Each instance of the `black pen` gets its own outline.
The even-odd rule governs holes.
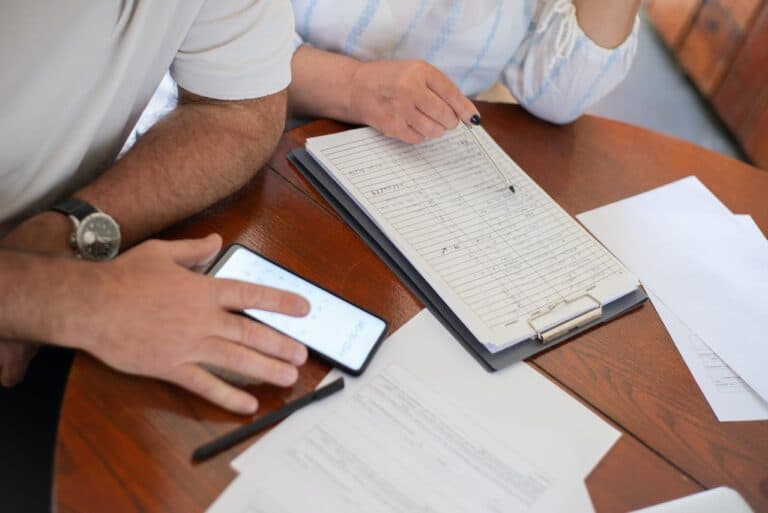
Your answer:
[[[207,459],[251,436],[282,420],[294,412],[312,403],[320,400],[344,389],[344,380],[342,376],[338,379],[285,405],[281,408],[261,417],[254,421],[238,428],[196,449],[192,455],[192,460],[200,462]]]

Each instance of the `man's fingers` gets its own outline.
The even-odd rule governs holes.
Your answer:
[[[187,364],[178,368],[166,379],[230,411],[245,415],[254,413],[258,407],[258,402],[255,397],[230,385],[194,364]]]
[[[303,365],[306,361],[308,354],[305,346],[265,325],[242,316],[231,314],[223,314],[220,325],[222,327],[219,337],[234,341],[258,351],[266,355],[275,357],[295,365]]]
[[[310,309],[308,301],[301,296],[287,291],[236,280],[226,279],[216,279],[217,298],[220,306],[229,310],[239,311],[253,308],[275,312],[298,317],[306,315]]]
[[[37,345],[33,344],[14,342],[0,342],[0,386],[9,388],[15,386],[23,381],[30,363],[38,349]]]
[[[466,123],[470,123],[473,115],[480,115],[473,103],[463,95],[457,86],[444,74],[435,68],[432,68],[432,70],[427,76],[427,86],[448,104],[454,111],[459,118]]]
[[[217,234],[211,234],[206,237],[199,239],[192,239],[164,242],[166,249],[169,253],[172,259],[178,264],[187,268],[199,268],[209,264],[216,256],[220,250],[222,245],[222,238]]]
[[[194,356],[196,363],[202,363],[211,364],[219,368],[235,372],[242,375],[280,386],[292,386],[298,378],[298,371],[295,366],[280,360],[272,358],[234,342],[220,338],[210,338],[197,350]]]
[[[459,119],[454,111],[443,99],[438,96],[431,89],[427,89],[424,94],[420,97],[416,103],[418,110],[442,126],[445,130],[450,130],[456,127],[459,122]]]

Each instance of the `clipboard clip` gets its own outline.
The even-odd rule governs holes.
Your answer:
[[[531,314],[527,321],[529,325],[535,332],[540,344],[545,345],[574,330],[602,317],[603,310],[602,303],[589,292],[590,288],[584,294],[553,303]],[[553,325],[553,315],[565,315],[566,319]]]

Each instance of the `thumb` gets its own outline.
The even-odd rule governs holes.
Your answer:
[[[171,257],[176,263],[189,269],[195,269],[204,267],[212,261],[220,251],[222,244],[222,239],[219,235],[214,233],[204,238],[173,241],[169,243],[169,253]]]

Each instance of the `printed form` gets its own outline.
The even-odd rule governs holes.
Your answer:
[[[274,513],[303,511],[343,513],[361,511],[467,513],[562,511],[592,511],[583,480],[620,435],[617,431],[525,363],[520,363],[493,374],[480,371],[471,363],[443,326],[425,309],[389,338],[363,377],[349,378],[345,391],[296,413],[242,454],[232,464],[241,474],[208,513]]]
[[[474,334],[493,352],[534,336],[537,328],[545,329],[636,290],[639,282],[511,160],[482,128],[474,128],[478,141],[463,124],[443,137],[417,145],[407,145],[365,128],[309,139],[306,149],[380,228]],[[528,320],[552,308],[552,324],[534,328]],[[514,184],[516,193],[510,192],[496,167]]]
[[[756,420],[768,417],[768,380],[765,370],[768,352],[764,331],[765,320],[768,316],[768,244],[759,229],[750,218],[735,216],[696,177],[688,177],[655,189],[579,215],[578,219],[589,229],[642,279],[661,318],[717,417],[722,421]]]

